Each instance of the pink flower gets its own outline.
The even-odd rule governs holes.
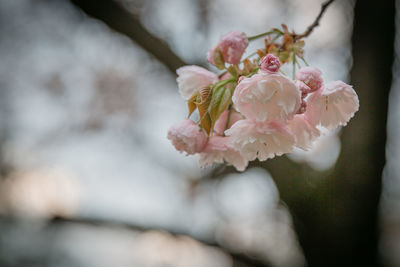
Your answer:
[[[351,86],[341,81],[331,81],[326,84],[319,90],[311,94],[307,99],[307,108],[305,114],[309,121],[316,125],[319,124],[329,129],[333,129],[341,125],[345,126],[359,108],[359,101],[356,93]]]
[[[212,165],[214,163],[222,163],[226,162],[228,165],[232,165],[239,171],[244,171],[248,164],[248,161],[243,157],[239,151],[235,150],[229,142],[229,138],[220,136],[211,136],[205,148],[200,154],[200,158],[199,163],[201,167]]]
[[[229,113],[229,110],[225,110],[220,116],[216,122],[214,128],[215,132],[220,135],[223,135],[227,125],[226,125]],[[231,113],[229,117],[229,123],[227,128],[230,128],[233,124],[239,120],[243,119],[242,115],[239,113],[233,110],[231,110]]]
[[[316,91],[321,88],[322,84],[323,84],[322,73],[319,69],[311,67],[304,67],[297,71],[295,77],[295,78],[300,81],[306,84],[310,90],[306,92],[309,93]],[[303,87],[299,89],[306,89],[306,87]]]
[[[246,49],[248,45],[248,39],[244,32],[236,31],[231,31],[222,36],[220,41],[217,46],[209,50],[207,57],[208,61],[212,64],[214,64],[213,54],[215,49],[219,48],[223,56],[225,62],[232,64],[239,64],[242,56]]]
[[[180,92],[184,99],[188,100],[196,91],[200,89],[216,82],[219,80],[217,75],[199,66],[192,65],[190,66],[185,66],[180,68],[176,71],[178,75],[177,81]]]
[[[261,70],[270,73],[274,73],[278,72],[279,69],[281,64],[279,59],[275,56],[272,54],[267,54],[262,60],[260,66]]]
[[[318,128],[316,128],[313,124],[308,121],[304,114],[299,114],[301,115],[295,115],[293,119],[289,121],[288,122],[288,126],[291,132],[295,138],[295,146],[300,148],[304,150],[307,150],[311,148],[313,143],[316,139],[316,138],[320,136],[320,132]]]
[[[272,158],[276,155],[280,156],[285,153],[291,152],[295,144],[295,139],[285,124],[276,122],[257,122],[253,120],[244,119],[246,120],[240,120],[234,124],[231,128],[225,131],[225,134],[230,137],[230,141],[234,148],[240,151],[245,158],[250,161],[257,158],[262,161]]]
[[[185,152],[189,155],[197,153],[203,150],[204,146],[205,146],[207,141],[207,137],[205,133],[201,130],[199,126],[189,119],[184,120],[174,125],[169,129],[167,137],[172,143],[179,152]]]
[[[273,120],[285,121],[291,119],[298,110],[301,102],[300,92],[294,83],[289,79],[279,74],[259,73],[243,80],[238,84],[233,95],[232,99],[235,109],[250,119],[254,119],[258,121]]]

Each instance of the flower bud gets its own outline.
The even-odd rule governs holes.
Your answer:
[[[217,67],[221,67],[221,63],[224,62],[231,64],[239,64],[242,56],[246,49],[248,45],[248,39],[244,32],[237,31],[233,31],[227,33],[221,37],[221,39],[217,46],[211,49],[208,53],[207,58],[210,63],[217,66]],[[221,54],[223,61],[219,58]]]
[[[265,72],[271,73],[275,73],[278,72],[279,69],[281,64],[279,58],[272,54],[267,54],[262,60],[260,66],[261,70]]]

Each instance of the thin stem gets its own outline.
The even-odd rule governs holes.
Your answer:
[[[218,82],[214,84],[216,86],[213,88],[219,88],[229,83],[236,81],[236,79],[232,78],[231,79],[223,80]]]
[[[306,66],[309,66],[308,62],[303,58],[305,57],[300,57],[300,59],[304,62]]]
[[[295,41],[308,36],[311,34],[315,27],[317,27],[319,24],[320,20],[322,17],[327,8],[331,3],[335,1],[336,0],[328,0],[321,5],[321,9],[320,12],[312,24],[308,27],[304,33],[300,34],[294,34],[293,37]]]
[[[275,34],[273,33],[280,35],[284,35],[282,34],[284,33],[279,30],[278,29],[274,29],[274,30],[262,33],[252,36],[248,37],[248,41],[252,41],[263,37],[271,34]]]

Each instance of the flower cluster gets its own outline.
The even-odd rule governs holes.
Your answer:
[[[321,134],[321,127],[331,130],[339,126],[345,126],[359,108],[358,96],[351,86],[341,81],[333,81],[324,83],[321,71],[308,65],[304,59],[304,40],[297,40],[296,35],[288,32],[287,27],[283,25],[283,30],[276,29],[254,37],[248,37],[242,32],[234,31],[223,35],[219,43],[209,51],[207,58],[210,63],[225,71],[218,75],[199,66],[184,66],[177,70],[177,81],[180,93],[187,102],[189,114],[188,118],[172,126],[168,133],[168,137],[177,150],[188,155],[199,154],[201,167],[217,163],[225,163],[233,166],[240,171],[244,171],[250,161],[257,159],[262,161],[291,152],[296,147],[306,150],[310,149],[313,143]],[[242,59],[249,42],[254,39],[265,36],[265,46],[246,58]],[[293,63],[292,78],[288,77],[280,68],[285,63]],[[197,109],[198,119],[193,121],[189,118]],[[299,59],[307,66],[300,66]],[[254,56],[258,57],[250,60]]]

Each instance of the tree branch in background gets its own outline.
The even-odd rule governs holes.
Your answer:
[[[320,12],[312,24],[308,27],[304,33],[300,34],[296,34],[293,36],[295,40],[298,40],[306,37],[310,35],[314,29],[315,27],[319,26],[319,23],[324,13],[330,4],[336,0],[328,0],[321,5],[321,9]]]
[[[155,36],[145,29],[138,19],[113,0],[99,0],[95,1],[87,0],[71,0],[72,3],[82,10],[88,15],[94,18],[102,21],[112,29],[125,35],[144,49],[151,54],[168,68],[171,72],[175,73],[175,70],[180,67],[187,64],[178,56],[170,48],[163,40]]]
[[[204,245],[213,247],[218,249],[227,254],[231,257],[234,262],[234,266],[250,267],[268,267],[269,265],[260,260],[256,258],[251,257],[243,253],[234,252],[229,249],[212,242],[198,239],[185,233],[180,233],[175,230],[171,229],[151,228],[139,226],[130,223],[126,223],[104,220],[105,219],[83,218],[75,218],[55,217],[50,221],[52,225],[64,225],[75,224],[93,226],[115,228],[121,228],[128,229],[134,231],[140,232],[153,231],[164,231],[175,236],[187,236],[203,244]]]
[[[301,34],[297,34],[293,31],[291,35],[294,40],[294,41],[307,37],[311,34],[315,27],[319,26],[319,23],[323,15],[330,4],[336,0],[328,0],[321,5],[321,9],[320,12],[311,25],[307,27],[306,31],[305,32]],[[278,32],[283,35],[283,32],[277,29],[272,29],[274,30],[258,34],[253,36],[249,36],[248,39],[250,41],[258,39],[274,33]],[[284,24],[281,26],[286,28],[284,29],[287,30],[287,26]]]

